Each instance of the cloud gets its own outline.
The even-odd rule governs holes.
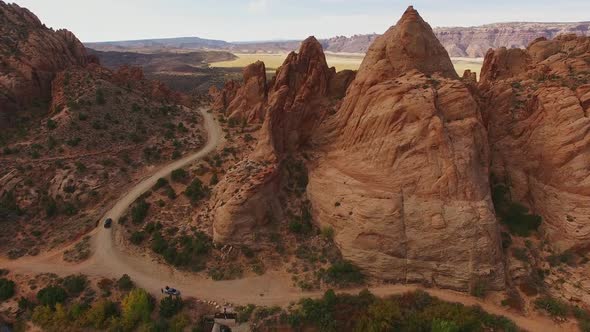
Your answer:
[[[251,13],[264,13],[268,11],[270,6],[270,0],[253,0],[248,3],[248,11]]]

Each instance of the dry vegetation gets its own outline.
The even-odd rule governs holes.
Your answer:
[[[0,221],[3,230],[0,236],[0,250],[15,258],[26,254],[36,255],[41,249],[55,247],[79,238],[95,227],[104,210],[129,184],[142,175],[151,167],[179,158],[188,151],[197,150],[204,142],[200,115],[198,111],[163,102],[158,102],[136,88],[123,83],[115,83],[106,72],[91,72],[80,69],[72,69],[63,75],[63,108],[59,107],[48,116],[40,118],[20,118],[21,125],[17,130],[2,132],[0,156]]]

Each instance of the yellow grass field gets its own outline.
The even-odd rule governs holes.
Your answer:
[[[275,71],[283,62],[287,55],[286,53],[274,54],[254,54],[236,53],[237,59],[229,61],[217,62],[209,64],[213,67],[230,68],[241,68],[246,66],[259,60],[264,62],[268,71]],[[329,66],[333,66],[339,71],[348,69],[355,70],[359,68],[364,56],[363,54],[352,54],[330,53],[326,53],[326,58]],[[467,58],[452,58],[453,63],[459,75],[463,75],[464,70],[469,69],[473,72],[477,72],[478,78],[483,63],[483,59]]]

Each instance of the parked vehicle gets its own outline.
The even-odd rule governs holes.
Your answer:
[[[110,228],[112,225],[112,220],[113,219],[109,218],[105,220],[104,224],[104,228]]]
[[[173,296],[179,296],[181,295],[180,291],[176,290],[175,288],[171,288],[167,286],[161,291],[165,294]]]

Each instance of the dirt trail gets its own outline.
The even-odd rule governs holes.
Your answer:
[[[121,198],[103,218],[111,218],[115,221],[112,229],[105,229],[102,225],[91,232],[93,252],[92,257],[81,263],[73,264],[62,261],[63,249],[43,254],[36,257],[29,257],[13,260],[0,259],[0,267],[7,268],[16,273],[53,273],[63,276],[78,273],[94,276],[117,278],[126,273],[141,287],[156,295],[160,294],[160,289],[166,285],[174,286],[182,291],[183,295],[220,303],[271,305],[285,306],[304,297],[317,298],[323,296],[323,292],[304,292],[291,286],[291,281],[288,276],[275,272],[269,272],[264,275],[229,281],[213,281],[202,276],[182,272],[154,261],[148,254],[137,256],[124,252],[115,239],[119,226],[117,221],[137,198],[154,186],[159,178],[168,176],[173,170],[186,166],[204,157],[215,149],[223,138],[223,132],[211,114],[207,113],[205,109],[201,109],[205,122],[205,128],[208,133],[208,141],[200,151],[167,165],[147,177],[125,194]],[[486,311],[493,314],[505,316],[513,321],[521,328],[530,331],[567,331],[578,330],[574,323],[559,324],[544,316],[523,316],[491,303],[482,301],[462,293],[437,289],[423,289],[429,293],[446,301],[459,302],[468,305],[479,305]],[[416,285],[383,285],[369,288],[375,295],[382,296],[393,295],[424,288]],[[341,291],[348,293],[359,293],[363,288]]]

